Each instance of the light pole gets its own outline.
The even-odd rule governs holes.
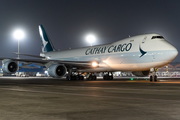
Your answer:
[[[19,41],[24,38],[24,32],[21,30],[19,29],[15,31],[13,35],[16,40],[18,40],[18,58],[16,59],[19,59]],[[19,60],[18,62],[18,76],[19,74]]]
[[[95,42],[96,38],[95,36],[91,34],[92,35],[88,35],[86,38],[86,39],[91,45],[92,47],[92,43]]]

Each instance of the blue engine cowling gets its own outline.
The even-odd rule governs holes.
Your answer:
[[[3,73],[4,72],[5,72],[9,74],[12,74],[16,72],[18,68],[17,62],[9,60],[10,61],[5,61],[2,66]]]
[[[147,71],[136,71],[131,73],[138,77],[145,77],[149,75],[150,71],[149,70]]]
[[[67,70],[67,69],[64,65],[60,64],[54,64],[50,66],[47,70],[49,75],[53,77],[62,77],[66,74]]]

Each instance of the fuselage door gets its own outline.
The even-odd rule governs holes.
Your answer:
[[[142,41],[142,43],[146,43],[145,42],[147,38],[146,35]]]

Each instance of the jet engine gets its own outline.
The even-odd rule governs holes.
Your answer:
[[[138,77],[144,77],[149,75],[150,70],[146,71],[138,71],[132,72],[132,74]]]
[[[47,70],[49,75],[53,77],[62,77],[66,74],[67,70],[67,69],[64,65],[60,64],[54,64],[50,66]]]
[[[3,63],[2,68],[3,72],[5,72],[9,74],[12,74],[16,72],[18,68],[17,62],[16,61],[8,60],[3,60],[2,63]]]

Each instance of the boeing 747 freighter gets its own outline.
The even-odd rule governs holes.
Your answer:
[[[86,78],[92,80],[97,78],[93,73],[98,72],[103,72],[108,73],[102,77],[106,80],[109,79],[113,79],[112,72],[119,71],[131,71],[135,76],[142,77],[147,76],[151,73],[150,77],[150,81],[157,81],[156,71],[158,68],[168,64],[175,59],[178,54],[177,49],[167,41],[164,37],[159,34],[147,34],[139,35],[120,40],[116,42],[109,44],[95,46],[91,46],[82,48],[68,50],[62,51],[56,51],[53,45],[45,31],[44,27],[41,25],[39,25],[39,31],[42,42],[42,53],[38,56],[28,55],[35,57],[44,58],[39,60],[19,59],[6,59],[2,58],[3,65],[2,66],[3,72],[6,73],[11,74],[16,72],[18,67],[17,62],[18,61],[28,62],[32,63],[33,62],[41,65],[46,66],[48,72],[50,76],[55,77],[64,77],[67,73],[67,80],[77,79],[83,80],[84,78],[81,74],[85,72],[90,74]],[[75,72],[79,74],[71,74]],[[26,54],[21,54],[24,55]]]

